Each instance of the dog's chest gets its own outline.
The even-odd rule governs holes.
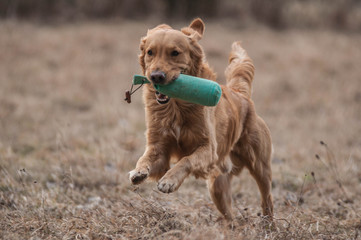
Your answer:
[[[172,156],[179,160],[180,159],[185,156],[190,155],[199,145],[201,141],[202,143],[202,139],[198,139],[198,142],[197,139],[197,133],[193,130],[184,126],[177,125],[173,125],[173,126],[163,130],[165,131],[162,133],[165,135],[164,137],[170,140],[168,145]]]
[[[171,137],[175,139],[178,144],[180,140],[181,130],[181,126],[177,124],[174,124],[168,127],[164,127],[163,130],[163,135],[166,137]]]

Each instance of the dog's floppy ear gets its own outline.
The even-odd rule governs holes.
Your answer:
[[[194,20],[193,20],[189,26],[189,28],[193,29],[194,30],[202,37],[205,29],[205,25],[203,21],[199,18],[198,18]]]
[[[205,29],[205,25],[203,21],[199,18],[196,18],[198,19],[193,20],[189,26],[181,29],[182,32],[186,35],[193,39],[197,40],[197,41],[201,39],[203,35]]]
[[[145,48],[146,37],[142,37],[141,39],[139,49],[140,47],[141,52],[139,56],[139,62],[142,69],[143,75],[145,74],[145,61],[144,59],[145,55],[144,46]]]

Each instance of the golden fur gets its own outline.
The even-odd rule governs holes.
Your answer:
[[[223,92],[220,101],[216,107],[207,107],[190,103],[177,99],[171,99],[167,104],[158,104],[155,95],[155,90],[150,83],[144,87],[143,97],[145,104],[147,130],[146,135],[147,143],[144,155],[138,161],[134,170],[130,172],[130,179],[133,184],[139,184],[148,177],[158,181],[158,189],[165,193],[175,192],[187,176],[191,175],[206,179],[211,197],[219,211],[228,219],[232,219],[231,200],[231,181],[234,175],[238,175],[245,166],[257,182],[262,198],[263,215],[273,218],[273,206],[271,192],[271,169],[270,162],[272,147],[270,133],[264,121],[256,114],[253,102],[251,98],[251,86],[254,74],[254,67],[252,61],[238,42],[233,43],[226,74],[227,84],[221,88]],[[147,36],[142,38],[140,47],[141,51],[139,58],[144,75],[150,79],[153,71],[163,71],[166,77],[164,84],[169,83],[182,73],[216,81],[216,76],[205,60],[202,48],[198,42],[202,37],[205,28],[202,19],[195,19],[189,26],[178,31],[164,24],[148,31]],[[172,161],[175,165],[169,168]],[[172,54],[173,50],[180,54]]]

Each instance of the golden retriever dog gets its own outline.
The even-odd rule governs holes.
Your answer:
[[[136,164],[136,168],[129,173],[130,181],[134,184],[138,184],[148,178],[158,181],[158,190],[164,193],[170,193],[176,191],[188,175],[206,179],[210,195],[218,210],[223,214],[226,219],[232,219],[231,194],[231,181],[233,177],[239,175],[245,166],[257,182],[261,194],[263,214],[271,219],[273,215],[273,205],[271,193],[271,168],[270,163],[272,148],[270,132],[264,121],[256,114],[254,104],[251,98],[251,86],[254,75],[254,66],[251,60],[239,42],[234,42],[232,48],[229,59],[229,65],[225,70],[227,83],[222,87],[222,95],[217,107],[208,107],[191,103],[178,99],[174,99],[157,92],[151,84],[144,85],[143,98],[145,104],[147,132],[146,137],[147,142],[145,151]],[[216,75],[209,66],[205,59],[204,52],[198,42],[203,36],[205,26],[202,20],[197,18],[189,26],[178,31],[165,24],[160,25],[148,31],[147,35],[141,39],[140,47],[141,53],[139,58],[143,73],[150,81],[156,84],[168,84],[175,80],[181,73],[215,81]]]

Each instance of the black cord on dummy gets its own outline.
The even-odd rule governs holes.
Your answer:
[[[145,81],[143,78],[141,85],[133,91],[133,88],[134,84],[132,84],[130,91],[126,91],[125,94],[125,98],[124,100],[128,102],[126,103],[131,103],[131,95],[135,93],[136,91],[142,87],[145,82]]]

